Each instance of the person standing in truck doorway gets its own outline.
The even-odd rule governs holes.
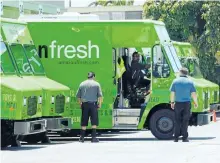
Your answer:
[[[91,122],[92,128],[92,138],[91,142],[99,142],[99,141],[96,137],[96,127],[97,127],[99,123],[98,114],[98,109],[101,108],[102,102],[102,92],[101,87],[99,83],[95,81],[95,73],[93,72],[89,72],[88,75],[88,79],[82,82],[79,87],[76,96],[77,98],[82,110],[81,123],[81,132],[79,141],[82,142],[84,142],[84,138],[86,130],[87,125],[88,127],[88,123],[89,117]]]
[[[180,77],[176,78],[173,82],[170,88],[171,93],[170,98],[171,104],[171,108],[174,109],[175,115],[175,127],[174,138],[174,142],[178,142],[179,136],[183,135],[182,140],[184,142],[189,142],[188,137],[188,125],[191,113],[191,98],[192,96],[194,103],[196,109],[198,106],[196,91],[196,89],[193,83],[187,76],[188,72],[188,68],[181,68],[180,71]]]

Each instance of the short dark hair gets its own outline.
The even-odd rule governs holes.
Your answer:
[[[89,79],[95,77],[95,73],[91,71],[92,72],[88,72],[88,77]]]
[[[136,50],[132,55],[133,58],[135,55],[139,55],[139,54]]]
[[[188,69],[186,67],[182,67],[180,70],[180,73],[183,75],[188,75]]]

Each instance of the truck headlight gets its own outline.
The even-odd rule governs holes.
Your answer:
[[[25,96],[23,99],[23,105],[26,106],[27,104],[27,98]]]
[[[38,101],[39,104],[42,104],[42,96],[39,96]]]
[[[70,101],[70,97],[66,97],[66,103],[69,103]]]
[[[51,102],[53,105],[55,101],[55,97],[53,95],[51,98]]]

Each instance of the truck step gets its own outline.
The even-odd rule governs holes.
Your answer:
[[[137,129],[137,125],[116,125],[112,127],[114,128],[112,129],[117,129],[121,130],[119,129],[124,130],[131,130],[129,129],[134,130],[136,130]]]
[[[114,117],[119,116],[125,116],[132,117],[136,117],[140,116],[141,109],[139,108],[134,108],[130,109],[124,108],[123,109],[119,108],[120,109],[114,109],[113,112],[113,116],[116,116]]]

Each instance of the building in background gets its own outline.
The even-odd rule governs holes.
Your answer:
[[[142,19],[143,6],[141,5],[137,5],[133,6],[101,6],[83,7],[70,7],[66,10],[69,12],[76,12],[82,14],[95,14],[99,16],[100,20],[118,20],[135,19]]]
[[[134,5],[130,6],[110,6],[112,5],[104,6],[96,6],[92,5],[90,5],[97,1],[95,0],[36,0],[38,1],[32,0],[5,0],[3,1],[1,0],[1,17],[8,18],[12,18],[16,19],[22,14],[26,15],[47,14],[61,14],[67,11],[70,12],[75,12],[83,14],[95,14],[99,16],[101,20],[106,19],[104,20],[119,19],[142,19],[143,4],[141,4],[145,1],[134,0]]]
[[[12,18],[16,19],[18,18],[20,14],[58,14],[62,13],[66,11],[66,8],[70,6],[70,1],[68,0],[46,0],[48,1],[40,0],[37,1],[33,0],[3,0],[5,1],[1,1],[1,17],[8,18]]]

